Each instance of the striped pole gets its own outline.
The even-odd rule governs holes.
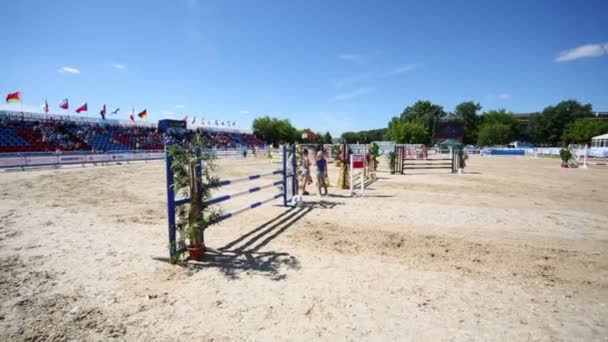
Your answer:
[[[287,167],[286,151],[286,147],[284,144],[282,147],[282,161],[283,181],[283,200],[284,206],[287,206],[287,172],[286,165]]]
[[[246,211],[256,208],[264,204],[272,201],[284,196],[284,192],[273,196],[273,197],[266,199],[262,201],[255,202],[249,205],[231,212],[225,213],[219,217],[217,221],[214,223],[218,223],[222,221],[235,216]]]
[[[171,167],[172,163],[172,159],[166,151],[166,169],[167,191],[167,204],[168,226],[168,231],[170,247],[170,257],[175,256],[177,252],[176,245],[175,215],[175,193],[173,183],[173,173]]]
[[[226,186],[232,184],[258,179],[264,177],[273,175],[282,174],[284,170],[279,169],[277,170],[271,171],[266,173],[255,175],[247,176],[230,180],[221,180],[220,183],[220,187]]]
[[[205,202],[205,205],[211,205],[219,203],[226,201],[230,199],[260,191],[260,190],[283,184],[283,180],[281,180],[265,185],[251,188],[243,191],[231,194],[218,196],[211,199]]]

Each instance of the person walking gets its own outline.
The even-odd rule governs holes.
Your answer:
[[[328,193],[327,185],[325,181],[327,170],[327,162],[322,151],[318,151],[316,157],[316,178],[318,190],[318,194],[321,196],[325,196],[329,194]],[[323,187],[325,191],[323,195],[322,190]]]

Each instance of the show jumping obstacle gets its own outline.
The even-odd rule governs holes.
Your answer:
[[[289,206],[297,191],[296,161],[295,154],[295,147],[289,147],[283,146],[282,151],[282,168],[265,173],[247,176],[229,180],[220,180],[220,187],[228,186],[232,184],[256,180],[265,177],[277,175],[281,175],[282,179],[271,183],[250,188],[246,190],[230,194],[218,195],[210,199],[203,204],[208,205],[214,205],[234,198],[251,194],[267,188],[278,186],[282,187],[281,192],[267,199],[255,202],[236,210],[222,214],[215,223],[223,221],[239,214],[258,207],[266,203],[283,198],[283,206]],[[170,256],[173,257],[178,253],[176,241],[176,210],[178,206],[189,204],[191,198],[175,199],[175,193],[173,181],[172,163],[172,159],[167,153],[166,158],[166,170],[167,188],[168,228],[170,248]],[[202,159],[199,158],[196,168],[196,173],[198,181],[197,186],[202,189],[202,185],[200,182],[202,171]]]
[[[459,172],[460,166],[461,165],[460,150],[456,149],[450,149],[450,158],[437,158],[433,157],[419,158],[407,158],[407,152],[405,146],[396,145],[394,150],[396,158],[395,163],[394,172],[404,174],[408,170],[444,169],[451,170],[451,173]]]

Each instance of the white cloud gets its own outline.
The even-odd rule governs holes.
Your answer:
[[[248,110],[242,110],[241,109],[240,114],[246,115],[250,114],[250,111]]]
[[[368,94],[374,90],[373,88],[367,87],[363,87],[348,93],[343,93],[336,95],[334,99],[337,101],[342,101],[355,98],[358,97]]]
[[[508,99],[512,96],[508,93],[501,93],[496,96],[499,99]]]
[[[58,68],[58,72],[62,73],[79,74],[80,74],[80,70],[76,68],[72,67],[65,66],[59,69]]]
[[[126,68],[126,66],[122,64],[118,63],[114,64],[113,63],[113,68],[117,69],[118,70],[125,70]]]
[[[179,104],[174,107],[177,109],[183,109],[186,107],[184,105],[180,104]]]
[[[342,60],[357,61],[362,59],[362,56],[358,54],[344,53],[337,55],[338,60],[339,59]]]
[[[392,70],[391,74],[398,74],[405,73],[411,71],[412,71],[418,68],[418,65],[416,64],[407,64],[394,69],[395,70]]]
[[[558,62],[562,62],[571,61],[583,58],[598,57],[605,55],[608,55],[608,43],[603,43],[599,44],[588,44],[577,47],[569,50],[561,51],[554,61]]]

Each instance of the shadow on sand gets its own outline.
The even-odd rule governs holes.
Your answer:
[[[189,261],[181,265],[191,268],[199,269],[212,267],[217,268],[229,279],[239,279],[239,273],[252,271],[259,272],[274,280],[283,280],[288,276],[279,271],[284,268],[291,269],[300,269],[300,264],[296,257],[284,252],[268,251],[259,251],[264,247],[283,233],[312,210],[314,206],[308,205],[300,208],[292,208],[221,247],[217,249],[207,248],[202,261]],[[158,260],[168,262],[168,258],[154,258]]]

